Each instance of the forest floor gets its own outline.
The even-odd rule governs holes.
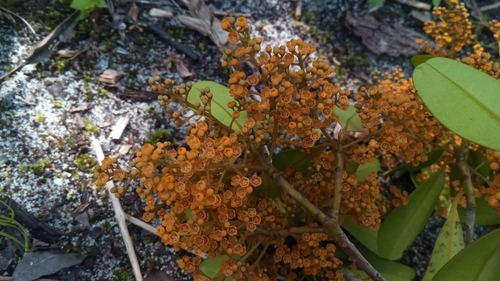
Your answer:
[[[5,0],[2,7],[25,19],[33,31],[17,17],[4,10],[0,19],[0,76],[6,74],[27,59],[27,65],[0,81],[0,194],[15,210],[16,216],[29,231],[30,248],[50,252],[56,261],[67,259],[67,253],[79,253],[84,261],[66,269],[59,268],[46,278],[61,280],[133,280],[132,268],[106,190],[95,185],[91,168],[97,163],[90,143],[94,138],[101,142],[105,154],[119,158],[120,163],[128,163],[145,141],[167,140],[174,141],[182,139],[183,131],[173,127],[149,87],[147,80],[155,75],[172,78],[177,83],[201,80],[209,80],[225,84],[230,74],[220,66],[220,49],[209,38],[185,27],[178,18],[182,15],[191,15],[182,1],[167,0],[145,1],[113,0],[113,11],[101,9],[80,20],[74,20],[69,0],[13,1]],[[416,9],[390,0],[381,8],[369,14],[365,1],[350,0],[302,1],[301,17],[295,18],[297,1],[255,0],[208,1],[204,3],[218,12],[232,14],[248,14],[252,29],[269,45],[279,45],[291,38],[301,38],[318,47],[314,55],[328,60],[336,69],[332,80],[353,90],[368,82],[372,70],[391,71],[397,66],[411,76],[410,56],[419,52],[413,41],[399,42],[396,48],[409,49],[396,57],[388,55],[389,51],[365,45],[354,27],[346,25],[346,18],[352,15],[356,23],[365,18],[381,26],[400,26],[415,36],[422,33],[423,22],[412,17],[415,10],[429,18],[430,11]],[[166,272],[177,280],[190,280],[177,267],[177,254],[161,243],[157,237],[131,224],[129,228],[143,274],[155,269]],[[443,220],[434,217],[400,262],[415,268],[419,281],[428,262],[435,239]],[[24,252],[18,244],[0,237],[0,275],[12,276]],[[134,192],[129,192],[121,201],[126,213],[140,218],[143,210],[142,202]],[[128,125],[119,138],[109,138],[114,125],[122,118],[128,118]],[[173,12],[173,16],[166,18],[149,15],[152,8]],[[183,46],[179,49],[173,48],[157,30],[163,31]]]

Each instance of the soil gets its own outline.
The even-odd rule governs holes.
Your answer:
[[[139,11],[138,22],[147,24],[164,31],[199,58],[194,59],[170,46],[155,33],[126,17],[134,1],[118,0],[114,3],[113,17],[108,9],[97,10],[78,22],[68,41],[52,46],[44,61],[28,65],[4,80],[0,86],[0,191],[5,201],[12,200],[21,206],[16,211],[17,219],[24,212],[34,224],[28,227],[31,247],[46,249],[50,245],[72,252],[82,253],[87,258],[80,264],[58,272],[48,277],[60,280],[133,280],[132,269],[105,189],[96,185],[91,172],[95,155],[89,145],[91,140],[99,139],[106,155],[119,158],[120,163],[127,164],[144,142],[151,139],[150,132],[165,128],[162,140],[182,140],[182,129],[174,129],[146,82],[153,76],[170,77],[177,83],[209,79],[226,85],[229,73],[220,66],[218,47],[208,38],[186,28],[178,20],[177,15],[189,15],[189,11],[178,1],[136,1]],[[288,39],[300,37],[318,47],[315,55],[327,58],[337,69],[334,80],[349,88],[355,89],[365,83],[373,70],[390,71],[399,66],[410,76],[412,68],[409,58],[373,54],[344,22],[348,10],[358,17],[368,15],[366,1],[347,0],[303,1],[302,16],[298,21],[294,17],[296,1],[259,0],[210,1],[205,3],[220,12],[251,14],[250,22],[255,32],[271,45],[282,44]],[[28,58],[30,48],[43,39],[72,13],[69,0],[16,1],[3,0],[0,5],[23,18],[34,28],[35,36],[17,16],[12,21],[5,15],[0,18],[0,77]],[[177,254],[163,244],[153,235],[135,226],[128,226],[143,273],[159,269],[179,280],[190,280],[176,265]],[[421,279],[443,219],[431,218],[430,223],[401,261],[417,270],[416,281]],[[413,8],[388,0],[382,8],[368,16],[386,25],[398,23],[415,32],[421,32],[423,23],[411,17]],[[20,246],[0,236],[0,275],[12,276],[23,252]],[[134,192],[129,192],[121,201],[126,213],[141,218],[143,205]],[[113,125],[122,117],[131,118],[120,139],[109,139]],[[123,74],[118,83],[104,84],[99,81],[99,76],[108,68]],[[174,16],[169,19],[148,16],[150,8],[159,8],[173,12]],[[68,57],[68,51],[83,51],[74,57]],[[489,1],[477,1],[485,5]]]

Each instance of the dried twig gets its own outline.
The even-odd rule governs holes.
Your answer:
[[[120,139],[123,132],[126,127],[127,126],[130,119],[129,117],[120,117],[116,124],[114,126],[108,138],[112,140],[116,140]]]
[[[412,0],[394,0],[397,2],[401,4],[407,5],[418,9],[426,10],[430,10],[431,9],[431,5],[426,3],[421,2]]]
[[[128,231],[125,218],[125,214],[118,199],[111,192],[111,188],[115,186],[112,181],[108,181],[105,185],[110,197],[115,213],[115,217],[118,222],[119,228],[123,238],[126,248],[133,270],[136,281],[142,281],[142,276],[137,257],[136,256],[133,244]],[[104,156],[100,142],[95,139],[92,142],[92,146],[97,156],[99,163],[104,159]]]
[[[29,23],[23,18],[17,14],[5,8],[1,7],[0,8],[0,9],[13,15],[17,17],[27,25],[30,30],[35,36],[37,35],[35,31]]]

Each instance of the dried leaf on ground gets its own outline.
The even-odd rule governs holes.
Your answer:
[[[144,281],[174,281],[174,278],[171,276],[162,271],[156,270],[152,270],[144,279]]]
[[[32,253],[26,252],[23,258],[19,262],[14,272],[13,277],[15,281],[30,281],[39,278],[39,277],[55,273],[64,268],[79,264],[84,260],[85,256],[74,253],[68,253],[57,251],[46,251],[42,252],[34,252]]]
[[[28,56],[24,62],[9,72],[4,75],[0,77],[0,81],[23,68],[25,65],[30,64],[46,61],[50,58],[50,48],[51,44],[56,40],[63,42],[66,42],[69,38],[75,26],[79,19],[80,11],[76,11],[55,28],[52,32],[34,46],[32,50],[29,52]]]
[[[137,6],[135,2],[133,2],[131,7],[128,12],[127,16],[133,20],[135,22],[137,21],[138,17],[140,11],[138,6]]]
[[[188,8],[192,16],[192,17],[180,15],[178,18],[185,26],[196,31],[205,36],[209,36],[214,43],[220,48],[224,47],[227,43],[227,33],[220,26],[220,20],[214,17],[214,13],[207,7],[204,0],[183,0],[183,2]]]
[[[151,8],[149,12],[149,15],[153,17],[156,17],[169,18],[173,16],[173,13],[170,11],[165,10],[163,9],[155,8]]]
[[[108,86],[117,86],[118,81],[120,80],[123,75],[123,74],[115,70],[111,69],[106,69],[99,77],[99,81],[102,83],[107,85]]]

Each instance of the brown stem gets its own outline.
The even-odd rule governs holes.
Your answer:
[[[467,166],[463,155],[463,151],[459,151],[462,152],[458,155],[457,162],[458,166],[462,173],[462,178],[464,186],[467,201],[466,206],[466,219],[465,244],[467,245],[473,242],[473,234],[475,218],[476,201],[475,198],[474,188],[472,184],[470,171]]]
[[[366,260],[354,245],[349,240],[339,225],[337,221],[334,220],[319,209],[299,192],[285,179],[284,179],[276,169],[268,164],[264,158],[259,158],[260,161],[263,167],[267,167],[267,173],[274,182],[278,183],[287,194],[298,203],[324,227],[325,231],[334,242],[345,251],[358,267],[367,273],[367,275],[375,281],[385,281],[384,277]]]
[[[256,231],[264,234],[270,236],[287,236],[295,234],[312,233],[325,233],[325,229],[321,227],[291,227],[287,229],[267,230],[258,228]]]

